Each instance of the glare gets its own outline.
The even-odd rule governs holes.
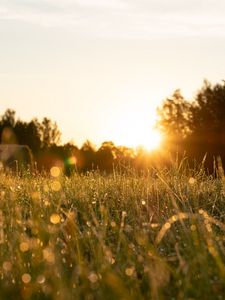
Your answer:
[[[159,131],[155,130],[153,130],[149,132],[149,139],[144,142],[143,145],[147,150],[152,150],[156,149],[160,147],[162,141],[162,137]]]
[[[154,108],[151,109],[146,103],[146,106],[135,107],[129,108],[129,112],[124,114],[125,109],[118,113],[117,117],[117,121],[114,125],[113,129],[114,133],[112,140],[118,145],[122,145],[136,149],[136,148],[140,147],[145,150],[150,151],[155,150],[161,146],[162,138],[160,131],[155,128],[155,124],[157,120],[156,109]]]
[[[129,135],[124,136],[123,137],[121,133],[120,145],[121,144],[129,147],[136,148],[140,147],[147,151],[151,151],[155,150],[160,147],[162,141],[162,137],[159,131],[158,131],[154,129],[144,128],[140,128],[140,130],[137,129],[139,128],[133,128],[133,129]]]

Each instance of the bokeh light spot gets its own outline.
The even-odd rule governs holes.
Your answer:
[[[3,264],[3,269],[8,272],[11,271],[12,267],[12,265],[10,261],[4,261]]]
[[[50,169],[50,173],[52,177],[59,177],[61,173],[60,168],[56,166],[55,166]]]
[[[22,242],[20,245],[20,251],[23,252],[27,252],[29,250],[29,246],[27,242]]]
[[[196,179],[192,177],[189,179],[189,184],[192,185],[194,185],[196,183]]]
[[[75,156],[72,156],[67,159],[67,163],[70,165],[76,165],[77,161],[77,160]]]
[[[51,248],[49,247],[48,247],[44,249],[43,252],[43,256],[46,261],[51,264],[54,264],[55,260],[55,256]]]
[[[129,267],[131,268],[126,268],[125,273],[127,276],[132,276],[134,273],[134,269],[135,271],[134,267]]]
[[[54,215],[53,213],[50,217],[50,222],[55,225],[59,223],[60,223],[60,221],[61,219],[59,214],[54,213]]]
[[[51,189],[56,192],[60,191],[61,187],[61,185],[59,181],[56,180],[52,182],[51,185]]]
[[[45,281],[46,280],[44,275],[40,275],[37,277],[37,281],[39,284],[43,284]]]
[[[25,273],[22,275],[22,279],[23,283],[28,284],[31,280],[31,275],[27,273]]]
[[[98,275],[96,273],[92,272],[91,272],[88,277],[89,281],[92,283],[96,283],[98,280]]]

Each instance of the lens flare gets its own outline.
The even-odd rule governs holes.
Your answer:
[[[75,156],[70,156],[72,157],[68,157],[66,160],[66,164],[69,165],[76,165],[77,164],[77,160]]]

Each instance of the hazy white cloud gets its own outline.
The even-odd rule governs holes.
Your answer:
[[[0,4],[0,19],[2,23],[5,20],[12,20],[59,28],[64,28],[74,32],[82,36],[109,38],[150,38],[178,36],[197,36],[201,35],[206,36],[216,35],[225,37],[225,0],[219,0],[215,1],[211,0],[202,1],[198,0],[179,1],[181,0],[85,0],[2,0]]]
[[[81,6],[92,7],[104,8],[117,9],[121,9],[128,8],[129,6],[129,5],[126,1],[118,0],[76,0],[72,2],[80,5]]]

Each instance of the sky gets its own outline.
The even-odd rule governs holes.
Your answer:
[[[55,121],[62,133],[62,142],[72,141],[79,146],[88,139],[98,146],[104,141],[112,140],[118,145],[135,146],[153,138],[152,128],[156,119],[155,110],[166,97],[171,95],[175,89],[180,88],[186,98],[191,99],[202,84],[205,78],[216,84],[224,79],[225,61],[225,0],[219,0],[99,0],[0,0],[0,116],[8,108],[14,109],[18,117],[28,121],[35,117],[41,119],[46,116]]]

